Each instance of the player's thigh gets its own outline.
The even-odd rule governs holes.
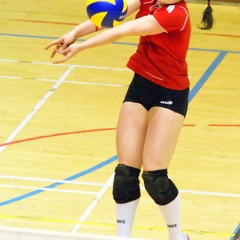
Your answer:
[[[180,114],[168,109],[160,107],[155,107],[150,110],[149,117],[149,121],[146,136],[144,147],[143,156],[143,167],[145,171],[164,169],[168,168],[171,159],[174,152],[181,129],[184,121],[184,117]]]
[[[142,156],[143,148],[147,126],[148,118],[148,112],[142,105],[138,103],[128,102],[124,102],[121,110],[118,122],[117,131],[116,141],[118,158],[119,159],[119,163],[138,168],[140,168],[142,164]]]

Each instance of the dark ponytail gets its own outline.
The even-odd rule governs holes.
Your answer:
[[[213,16],[212,14],[213,10],[210,4],[210,0],[208,0],[208,5],[203,14],[203,17],[200,25],[199,28],[203,30],[208,30],[212,28],[213,26],[214,21]]]

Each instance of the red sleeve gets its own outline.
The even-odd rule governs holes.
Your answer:
[[[185,25],[189,16],[187,11],[184,7],[176,5],[170,5],[165,7],[157,9],[153,14],[153,15],[161,27],[167,32],[176,31],[176,30],[181,31],[185,28]]]

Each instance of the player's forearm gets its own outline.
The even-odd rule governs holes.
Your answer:
[[[124,32],[120,30],[122,29],[118,27],[117,28],[113,28],[100,33],[98,35],[94,36],[91,38],[85,41],[81,44],[81,49],[84,50],[90,48],[98,47],[104,45],[111,43],[123,37],[124,36]]]
[[[84,22],[75,27],[72,31],[73,32],[76,39],[86,35],[90,34],[94,32],[96,32],[96,26],[90,21],[92,20],[88,20]]]

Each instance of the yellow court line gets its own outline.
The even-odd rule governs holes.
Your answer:
[[[78,221],[63,219],[43,218],[31,217],[23,216],[3,215],[0,214],[0,218],[3,219],[15,219],[19,220],[36,221],[50,223],[56,223],[75,224],[79,224],[91,226],[100,227],[104,226],[105,227],[114,227],[117,225],[109,223],[93,222],[86,221],[82,222]],[[207,235],[223,237],[233,237],[234,235],[233,233],[215,232],[204,231],[192,230],[183,230],[183,232],[188,233],[190,233],[202,235]],[[140,226],[134,225],[133,228],[136,229],[144,230],[159,231],[166,232],[167,228],[154,227],[148,226]]]

